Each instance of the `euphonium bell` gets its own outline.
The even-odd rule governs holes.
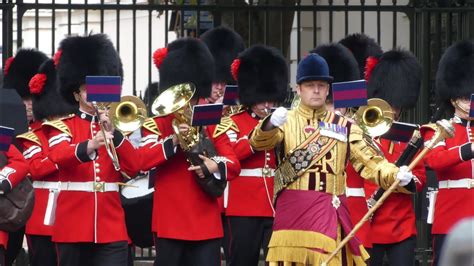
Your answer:
[[[368,100],[368,105],[359,107],[358,111],[354,114],[354,119],[361,129],[368,135],[372,137],[380,136],[386,133],[390,128],[393,122],[394,116],[390,105],[385,101],[381,99],[377,98],[373,98]]]
[[[136,130],[140,128],[143,124],[147,117],[147,113],[146,106],[138,97],[134,96],[122,96],[120,102],[116,103],[111,103],[109,111],[109,116],[111,120],[115,127],[123,133],[127,134]]]
[[[185,135],[179,132],[178,126],[182,123],[190,125],[191,123],[191,109],[190,102],[196,90],[194,84],[190,83],[183,83],[170,87],[158,96],[153,103],[151,109],[154,115],[159,116],[165,116],[173,113],[175,117],[173,121],[173,128],[179,141],[181,147],[184,151],[188,151],[199,142],[199,136],[196,128],[190,126],[188,131]]]

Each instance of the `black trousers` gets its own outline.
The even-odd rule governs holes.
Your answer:
[[[265,259],[268,252],[268,245],[272,232],[273,218],[261,217],[239,217],[229,216],[228,221],[230,225],[230,256],[228,265],[233,266],[249,266],[258,265],[261,247],[263,249]]]
[[[55,244],[51,240],[51,236],[27,235],[28,246],[29,250],[29,258],[31,266],[57,266],[57,257],[56,248]]]
[[[4,245],[0,246],[0,266],[5,266],[5,248],[2,246]]]
[[[58,255],[58,266],[127,266],[128,262],[128,246],[127,241],[118,241],[120,242],[115,242],[103,244],[89,243],[56,243]]]
[[[384,255],[387,254],[388,260],[390,265],[395,266],[401,265],[406,266],[410,266],[414,265],[415,259],[416,236],[412,236],[400,242],[391,244],[373,244],[370,255],[371,256],[370,261],[370,266],[383,266],[383,261]]]
[[[220,238],[198,241],[191,241],[161,238],[155,236],[156,257],[154,262],[154,266],[220,266],[220,248],[222,239]]]
[[[8,240],[7,249],[5,253],[5,265],[10,266],[11,266],[16,259],[20,252],[22,248],[23,240],[25,231],[25,227],[23,227],[18,230],[14,232],[10,232]]]
[[[433,248],[433,262],[432,266],[437,266],[439,265],[439,261],[441,254],[443,245],[445,241],[447,235],[443,234],[434,234],[436,235],[432,235],[433,243],[432,242]]]
[[[229,251],[230,237],[230,225],[227,218],[223,212],[221,215],[224,235],[222,239],[222,247],[224,251],[224,258],[220,258],[223,260],[227,260],[231,257],[229,255],[230,249]]]

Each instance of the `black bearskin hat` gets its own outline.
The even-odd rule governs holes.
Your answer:
[[[214,72],[214,60],[212,55],[207,46],[201,40],[193,38],[183,38],[174,41],[165,48],[162,48],[155,51],[153,56],[154,62],[159,71],[159,90],[163,91],[174,85],[191,82],[196,86],[196,92],[193,98],[205,98],[210,96]]]
[[[339,43],[335,43],[331,44],[327,44],[318,46],[313,50],[309,53],[316,53],[323,57],[326,61],[328,65],[329,69],[329,73],[333,78],[333,82],[340,82],[351,81],[360,79],[358,63],[350,51],[346,47]],[[328,96],[328,100],[332,98],[332,93],[330,92]]]
[[[392,106],[400,108],[411,108],[415,106],[417,101],[420,90],[422,74],[422,70],[421,66],[413,54],[408,51],[400,49],[395,49],[384,53],[373,67],[373,69],[367,69],[367,71],[371,73],[367,85],[369,98],[380,98],[386,101]]]
[[[246,106],[251,106],[266,101],[279,103],[284,101],[288,92],[288,66],[286,61],[280,51],[272,47],[259,45],[255,45],[242,52],[232,65],[232,73],[237,79],[239,90],[239,95],[240,103]]]
[[[20,49],[15,56],[8,59],[5,64],[4,69],[3,88],[16,89],[21,98],[27,98],[31,97],[29,87],[29,82],[32,77],[37,73],[39,66],[49,58],[42,52],[34,49]]]
[[[383,51],[379,44],[373,39],[366,35],[362,33],[356,33],[347,36],[339,42],[349,49],[353,54],[358,63],[359,67],[359,78],[364,80],[364,76],[366,61],[369,56],[377,57],[382,55]]]
[[[64,100],[57,90],[56,70],[53,60],[48,60],[41,65],[38,72],[31,80],[29,84],[32,97],[33,107],[33,113],[36,120],[41,120],[53,117],[58,117],[67,115],[75,112],[78,107],[76,102],[74,106]]]
[[[233,30],[226,27],[220,26],[205,32],[201,37],[201,39],[208,47],[213,56],[215,65],[215,72],[214,81],[226,82],[228,84],[232,84],[235,82],[232,77],[230,66],[233,61],[245,48],[244,42],[241,36]]]
[[[65,99],[72,104],[76,103],[72,92],[78,92],[81,85],[85,84],[86,76],[119,76],[123,77],[122,63],[120,57],[109,38],[104,34],[93,34],[95,35],[70,37],[61,41],[58,51],[54,57],[57,70],[58,82],[58,86],[59,90]]]
[[[436,93],[438,100],[445,101],[462,97],[469,97],[474,91],[474,41],[470,40],[464,40],[454,44],[447,49],[440,60],[436,78]]]

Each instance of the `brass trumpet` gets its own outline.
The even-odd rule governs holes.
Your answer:
[[[126,135],[140,128],[143,124],[147,117],[147,111],[146,106],[142,100],[135,96],[122,96],[120,102],[114,103],[111,104],[108,113],[114,126],[124,134]]]
[[[390,105],[385,101],[381,99],[377,98],[372,98],[368,100],[368,105],[359,107],[353,118],[359,126],[365,133],[371,137],[375,137],[380,136],[386,133],[390,128],[393,122],[394,116]]]

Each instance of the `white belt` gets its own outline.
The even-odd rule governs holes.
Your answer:
[[[439,181],[439,186],[437,186],[441,189],[460,188],[465,188],[469,189],[474,188],[474,179],[464,178],[465,179],[453,180],[447,180]]]
[[[263,168],[255,168],[253,169],[241,169],[240,175],[238,176],[245,177],[263,177]],[[274,169],[269,168],[268,170],[270,170],[269,176],[274,176]]]
[[[33,183],[33,187],[37,189],[58,189],[59,187],[59,182],[45,181],[34,181]]]
[[[346,187],[346,197],[365,197],[365,192],[363,188],[352,188]]]
[[[35,188],[54,189],[58,189],[62,191],[71,191],[94,192],[119,192],[119,185],[116,183],[96,182],[92,181],[88,182],[52,182],[40,181],[35,181],[33,184],[34,189]]]

